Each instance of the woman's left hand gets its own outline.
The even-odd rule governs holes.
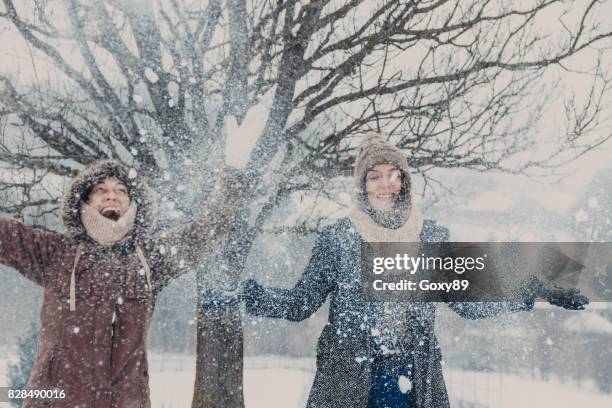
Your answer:
[[[204,291],[203,295],[203,299],[202,306],[204,310],[224,308],[230,306],[235,305],[241,302],[241,295],[239,291],[235,289],[231,290],[225,290],[216,288],[212,288]]]
[[[567,289],[558,287],[538,281],[539,285],[538,295],[540,296],[553,305],[559,306],[569,310],[584,310],[589,303],[589,299],[585,296],[581,294],[579,289],[575,288]]]

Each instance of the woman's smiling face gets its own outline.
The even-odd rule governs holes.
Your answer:
[[[125,184],[115,177],[110,177],[102,180],[93,187],[88,199],[87,203],[101,214],[106,217],[115,221],[119,219],[127,210],[130,204],[130,198],[128,194],[128,189]]]
[[[382,211],[391,209],[394,205],[400,192],[402,180],[401,171],[395,165],[389,164],[378,164],[373,167],[366,173],[365,184],[366,193],[370,204],[374,210]]]

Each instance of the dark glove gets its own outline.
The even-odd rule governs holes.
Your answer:
[[[576,288],[566,289],[557,287],[549,283],[545,283],[541,281],[537,280],[536,286],[537,290],[537,295],[541,297],[553,305],[559,306],[569,310],[584,310],[585,306],[589,304],[589,299],[585,296],[580,294],[580,290]]]
[[[203,297],[202,306],[204,310],[215,309],[222,308],[238,304],[243,300],[243,294],[242,285],[238,285],[237,287],[230,289],[211,288],[203,291]]]

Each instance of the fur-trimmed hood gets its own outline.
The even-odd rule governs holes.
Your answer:
[[[107,177],[116,177],[126,184],[130,198],[135,201],[138,207],[133,230],[131,236],[142,242],[152,231],[155,224],[155,203],[152,192],[143,179],[136,170],[114,160],[103,160],[94,162],[83,170],[71,181],[70,185],[63,198],[61,208],[61,218],[67,234],[76,240],[81,241],[86,238],[87,234],[81,220],[80,208],[95,184]]]

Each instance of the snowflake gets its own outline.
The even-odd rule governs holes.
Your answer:
[[[596,197],[592,197],[588,200],[588,204],[591,208],[595,209],[599,207],[599,203]]]
[[[159,79],[158,75],[154,72],[151,68],[147,67],[144,72],[145,77],[152,83],[156,83]]]
[[[588,216],[587,212],[582,209],[581,209],[577,211],[575,215],[575,218],[577,222],[583,222],[587,221],[589,217]]]
[[[398,380],[398,385],[402,393],[405,394],[411,390],[412,388],[412,384],[410,380],[410,379],[403,375],[400,375],[399,379]]]

